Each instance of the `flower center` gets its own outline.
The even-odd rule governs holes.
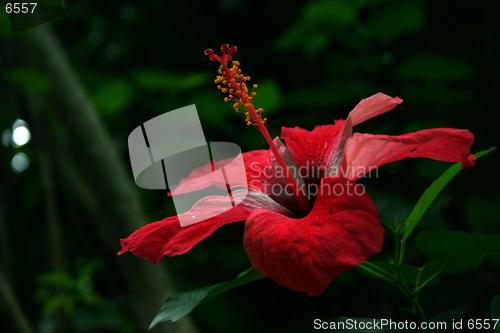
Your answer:
[[[245,113],[247,125],[254,125],[262,133],[269,145],[271,150],[279,164],[285,172],[285,176],[297,202],[303,211],[309,211],[309,205],[307,201],[299,190],[287,166],[270,136],[265,125],[267,118],[262,119],[263,108],[255,109],[253,103],[253,97],[257,94],[253,91],[258,85],[254,85],[249,97],[249,91],[246,84],[251,78],[244,76],[239,68],[240,64],[238,61],[232,61],[230,69],[227,63],[232,60],[231,55],[238,50],[235,46],[229,47],[228,43],[221,46],[222,56],[215,55],[212,49],[205,50],[205,55],[208,55],[211,61],[217,61],[221,63],[219,70],[220,77],[218,75],[214,82],[219,85],[217,86],[223,93],[227,93],[230,95],[224,99],[227,102],[234,101],[233,106],[237,112]],[[228,88],[221,86],[226,85]]]

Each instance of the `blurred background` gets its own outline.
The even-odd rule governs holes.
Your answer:
[[[225,226],[185,254],[154,265],[129,253],[117,257],[120,241],[142,225],[176,214],[166,191],[145,190],[135,186],[128,156],[127,138],[130,132],[146,120],[181,107],[195,103],[208,141],[234,141],[245,151],[268,147],[257,129],[245,125],[243,115],[236,114],[213,84],[218,67],[202,53],[207,47],[217,51],[224,42],[239,47],[233,58],[241,62],[242,72],[259,85],[255,106],[264,108],[271,136],[278,136],[282,126],[308,128],[343,119],[360,100],[380,91],[405,100],[395,110],[355,127],[355,132],[396,135],[428,128],[448,127],[469,129],[475,136],[472,153],[498,145],[499,104],[496,95],[500,86],[500,1],[479,0],[474,3],[424,0],[344,0],[288,1],[238,0],[110,2],[86,0],[63,16],[44,25],[12,34],[4,9],[0,13],[0,216],[0,320],[3,332],[144,332],[169,293],[204,287],[230,279],[250,266],[242,242],[243,222]],[[284,288],[264,278],[215,298],[176,323],[160,323],[152,332],[311,332],[314,318],[325,320],[341,316],[416,320],[400,307],[410,307],[398,290],[351,270],[338,277],[324,294],[313,298]],[[478,160],[476,167],[462,171],[442,192],[416,229],[499,233],[498,152],[494,152]],[[491,301],[500,291],[500,258],[493,256],[477,269],[441,278],[441,282],[420,294],[421,305],[429,317],[459,307],[467,308],[466,318],[490,318]],[[435,161],[409,159],[381,167],[377,178],[361,180],[385,220],[403,220],[425,190],[450,164]],[[409,240],[405,262],[421,266],[428,260]],[[372,260],[385,260],[393,251],[395,243],[388,232],[383,251]]]

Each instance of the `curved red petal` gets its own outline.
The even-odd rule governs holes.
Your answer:
[[[182,214],[185,218],[195,217],[204,221],[181,227],[179,216],[169,217],[163,220],[146,225],[134,232],[127,239],[121,239],[122,250],[118,254],[120,255],[130,250],[134,255],[148,260],[152,263],[161,262],[164,255],[171,256],[179,255],[188,251],[195,245],[210,235],[223,225],[239,221],[245,220],[253,209],[264,209],[271,210],[292,217],[296,215],[277,203],[269,197],[261,192],[253,190],[244,191],[234,191],[232,194],[235,201],[243,200],[240,204],[226,211],[227,197],[219,196],[208,196],[198,201],[189,212]]]
[[[312,182],[318,182],[321,177],[335,176],[340,165],[346,140],[352,135],[352,127],[369,119],[389,111],[402,102],[400,98],[394,98],[382,93],[378,93],[370,97],[363,99],[349,114],[346,121],[342,120],[335,121],[334,125],[317,126],[311,132],[297,127],[293,128],[282,128],[282,136],[291,152],[294,159],[299,167],[306,166],[311,174],[315,177],[304,177]]]
[[[350,112],[349,116],[352,121],[352,125],[354,126],[374,117],[389,111],[391,110],[399,104],[403,102],[400,98],[396,97],[394,98],[389,96],[382,93],[378,93],[370,97],[364,99]]]
[[[423,157],[448,162],[462,162],[464,169],[474,165],[475,159],[470,153],[470,148],[474,140],[473,134],[467,130],[443,128],[425,130],[398,136],[363,134],[355,133],[353,137],[349,138],[346,143],[342,165],[341,176],[354,180],[358,179],[370,171],[385,164],[410,157]]]
[[[323,292],[335,277],[380,251],[382,247],[384,230],[380,224],[377,209],[362,186],[343,178],[329,177],[323,179],[316,203],[309,215],[301,219],[293,219],[268,210],[257,209],[246,219],[244,240],[245,247],[254,268],[279,284],[296,291],[305,292],[312,297]]]
[[[175,195],[180,195],[204,189],[214,185],[222,189],[226,189],[226,182],[220,182],[220,178],[217,173],[212,172],[212,164],[209,163],[204,166],[193,170],[186,179],[181,180],[178,187],[170,194]],[[266,161],[269,154],[269,150],[257,150],[243,153],[242,154],[247,174],[246,179],[242,178],[239,182],[233,175],[232,183],[237,186],[247,186],[252,188],[250,185],[251,181],[255,179],[255,173],[251,169],[251,164],[255,161]],[[215,169],[220,169],[223,165],[227,174],[238,175],[239,171],[231,172],[232,167],[238,170],[241,166],[237,163],[228,164],[228,162],[233,160],[232,158],[214,162]],[[260,191],[260,188],[254,188]],[[258,184],[254,182],[253,184]]]
[[[137,230],[125,239],[120,239],[122,249],[118,254],[118,256],[128,251],[141,258],[149,260],[152,263],[163,262],[163,255],[172,256],[179,255],[188,251],[199,242],[209,236],[219,228],[225,224],[244,220],[249,215],[249,211],[243,208],[237,206],[224,213],[204,221],[184,227],[181,227],[179,220],[177,216],[172,216],[157,222],[151,223]]]

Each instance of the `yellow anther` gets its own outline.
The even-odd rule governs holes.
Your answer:
[[[253,90],[258,87],[257,83],[252,85],[253,88],[250,93],[246,83],[251,80],[251,76],[245,76],[241,74],[240,63],[237,61],[232,61],[231,66],[225,64],[220,66],[218,70],[219,74],[214,81],[218,89],[227,94],[224,98],[224,102],[234,101],[233,107],[236,113],[244,113],[246,125],[252,125],[257,126],[259,122],[265,123],[266,118],[262,119],[263,108],[255,110],[253,104],[253,96],[257,95]]]

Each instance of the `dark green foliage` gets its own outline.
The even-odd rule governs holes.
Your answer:
[[[251,268],[241,273],[240,273],[236,279],[211,286],[185,292],[179,292],[168,296],[163,302],[160,310],[151,323],[150,328],[154,327],[158,322],[170,321],[174,322],[189,314],[193,309],[207,301],[219,295],[232,289],[263,277],[260,273]]]

